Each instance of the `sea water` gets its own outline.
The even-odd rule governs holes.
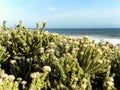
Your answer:
[[[53,33],[55,33],[67,35],[74,38],[80,38],[84,36],[89,36],[91,39],[96,41],[97,42],[104,42],[108,41],[113,44],[116,45],[116,44],[120,44],[120,28],[49,28],[45,30]]]

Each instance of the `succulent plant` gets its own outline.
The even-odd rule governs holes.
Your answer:
[[[14,28],[7,28],[6,24],[5,20],[0,28],[0,63],[1,67],[0,69],[2,69],[0,73],[0,90],[8,90],[4,88],[8,84],[9,90],[64,90],[115,90],[119,90],[120,72],[119,67],[120,69],[120,47],[119,45],[115,46],[112,46],[112,44],[108,42],[104,43],[98,42],[100,43],[95,43],[95,41],[90,39],[87,35],[82,38],[76,38],[76,39],[69,37],[71,36],[60,35],[56,33],[49,33],[49,32],[45,30],[46,22],[43,22],[43,27],[42,25],[41,29],[38,23],[36,23],[36,29],[34,30],[30,30],[26,28],[22,25],[22,21],[20,21],[18,25]],[[2,79],[7,76],[8,78],[9,76],[10,83],[4,83],[2,82],[7,79]],[[2,77],[3,73],[5,75]]]

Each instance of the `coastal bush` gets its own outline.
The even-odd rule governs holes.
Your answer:
[[[100,42],[98,43],[86,36],[85,36],[81,38],[72,38],[64,35],[60,35],[56,33],[50,33],[46,31],[44,31],[45,29],[46,22],[43,22],[43,24],[42,28],[39,28],[39,24],[37,22],[35,30],[31,30],[23,26],[22,25],[22,21],[14,28],[7,28],[6,25],[6,21],[4,21],[2,26],[0,28],[0,61],[1,69],[3,73],[3,76],[0,72],[0,84],[0,90],[6,90],[8,89],[2,89],[8,85],[9,85],[10,89],[9,90],[19,90],[17,89],[24,90],[115,90],[119,89],[120,74],[120,70],[118,70],[120,67],[120,46],[113,46],[109,42],[103,43]],[[4,83],[4,79],[3,77],[4,75],[11,76],[15,78],[11,81],[11,84],[9,84]],[[15,86],[16,87],[11,87],[11,85]]]
[[[111,53],[111,57],[112,63],[111,64],[112,68],[111,69],[111,73],[115,73],[115,78],[114,76],[115,81],[115,85],[118,89],[119,90],[120,88],[119,84],[120,80],[120,45],[116,45],[113,49],[114,52]]]

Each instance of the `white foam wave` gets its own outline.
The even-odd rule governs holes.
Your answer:
[[[114,45],[120,44],[120,38],[116,37],[112,38],[114,37],[108,37],[96,35],[86,35],[88,36],[92,39],[90,40],[95,40],[97,42],[106,42],[107,41]],[[83,35],[73,35],[69,37],[76,38],[80,38],[85,36]]]

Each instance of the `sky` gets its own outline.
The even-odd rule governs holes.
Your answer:
[[[120,0],[0,0],[0,25],[2,24],[3,20],[5,20],[7,21],[7,25],[10,27],[14,26],[14,25],[19,23],[19,20],[22,20],[24,25],[27,27],[32,28],[36,26],[36,23],[40,23],[41,26],[42,24],[42,22],[46,21],[47,23],[47,28],[120,28]]]

